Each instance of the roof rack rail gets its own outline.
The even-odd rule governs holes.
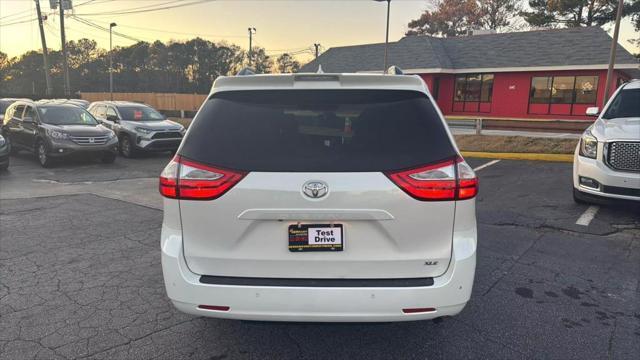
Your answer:
[[[318,69],[316,73],[319,74],[324,74],[324,72],[322,68],[322,67],[321,63],[318,67]]]
[[[404,75],[404,73],[402,69],[397,66],[393,65],[394,66],[390,66],[384,73],[384,74],[395,75]]]
[[[243,76],[254,75],[256,74],[255,70],[249,67],[246,67],[242,69],[235,75],[239,76]]]

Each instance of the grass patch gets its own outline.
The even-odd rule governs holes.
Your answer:
[[[484,152],[507,153],[535,153],[558,154],[572,154],[574,151],[579,139],[536,138],[519,136],[500,136],[478,135],[455,135],[456,142],[461,151]]]

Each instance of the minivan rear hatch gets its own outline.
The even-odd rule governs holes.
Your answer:
[[[221,172],[238,175],[227,192],[213,200],[180,199],[185,259],[191,271],[201,275],[270,278],[357,279],[397,279],[437,277],[446,271],[451,255],[455,201],[434,199],[430,201],[415,199],[393,182],[390,173],[422,166],[455,161],[457,153],[443,122],[430,99],[421,92],[405,90],[246,90],[217,92],[208,99],[194,120],[177,155],[198,171]],[[307,246],[311,231],[318,235],[318,241],[340,241],[340,246]],[[304,246],[294,246],[301,238]]]

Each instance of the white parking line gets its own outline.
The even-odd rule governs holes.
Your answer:
[[[576,222],[577,225],[586,226],[588,226],[594,218],[597,213],[598,212],[600,207],[599,206],[593,205],[586,209],[584,213],[580,216]]]
[[[502,160],[493,160],[489,162],[477,167],[472,170],[477,171],[478,171],[490,166],[491,166],[501,161]]]

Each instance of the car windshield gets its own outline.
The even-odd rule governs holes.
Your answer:
[[[160,113],[152,108],[145,106],[119,106],[118,109],[123,119],[123,120],[146,121],[153,121],[164,120],[165,116]]]
[[[640,89],[629,89],[620,91],[603,116],[604,119],[625,118],[636,117],[640,117],[640,100]]]
[[[38,109],[42,122],[51,125],[97,125],[97,122],[93,116],[83,109],[78,107],[69,105],[70,106],[39,106]]]

